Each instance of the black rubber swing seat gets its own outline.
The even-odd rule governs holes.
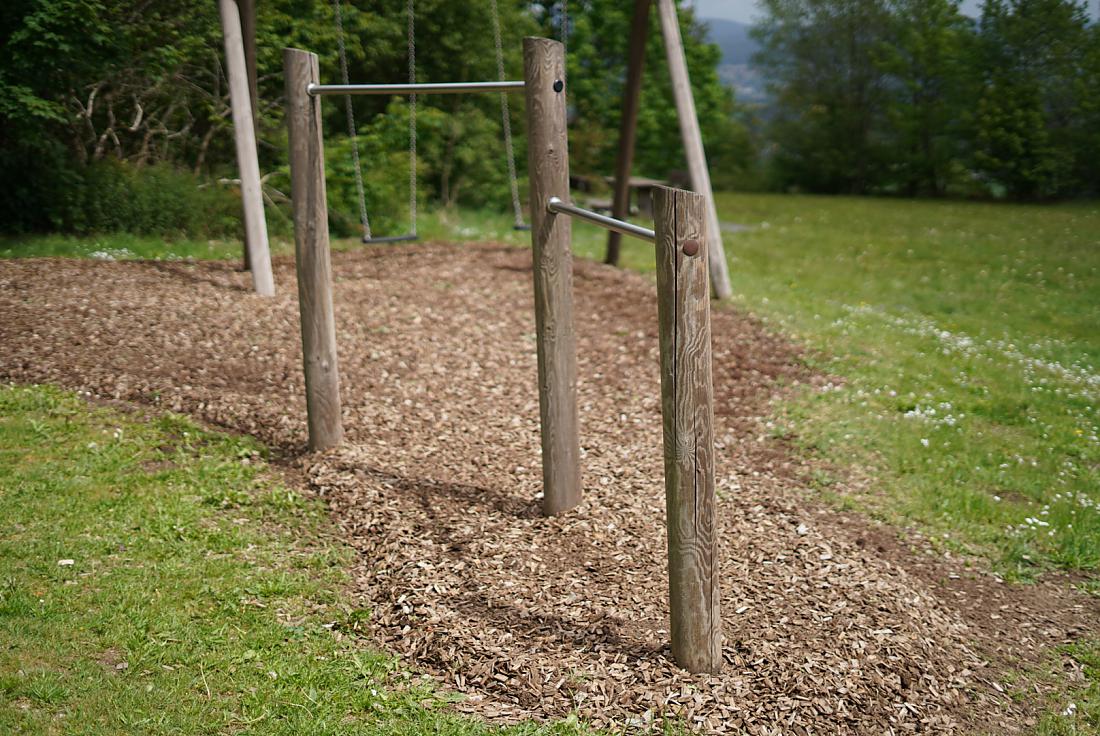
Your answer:
[[[417,241],[420,237],[416,234],[407,234],[403,235],[369,237],[363,237],[361,241],[364,244],[380,244],[404,242]]]
[[[518,224],[513,226],[513,231],[531,231],[531,224]]]

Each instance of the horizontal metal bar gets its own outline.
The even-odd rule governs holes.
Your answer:
[[[557,197],[552,197],[548,200],[547,207],[548,211],[555,214],[566,214],[586,221],[612,231],[631,236],[653,243],[656,237],[654,230],[649,229],[607,216],[566,203]]]
[[[510,92],[523,90],[525,85],[524,80],[512,81],[464,82],[409,84],[364,84],[330,85],[308,84],[307,89],[308,94],[316,96],[341,95],[376,95],[445,94],[475,92]]]

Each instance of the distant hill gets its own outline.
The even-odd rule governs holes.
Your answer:
[[[768,99],[764,81],[758,71],[752,66],[752,57],[760,47],[750,36],[751,25],[730,20],[710,18],[701,18],[708,28],[708,39],[718,45],[723,55],[718,69],[719,75],[723,82],[734,89],[737,99],[742,102],[760,105],[766,104]]]
[[[730,20],[709,18],[700,18],[709,28],[709,40],[719,46],[723,52],[722,65],[731,65],[750,64],[752,55],[758,50],[758,44],[750,36],[751,25]]]

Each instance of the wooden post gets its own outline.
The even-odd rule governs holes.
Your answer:
[[[257,51],[256,38],[256,13],[255,0],[237,0],[241,21],[242,36],[252,115],[253,119],[255,136],[258,142],[259,136],[259,121],[258,76],[256,55]]]
[[[651,0],[635,0],[630,37],[627,77],[622,106],[618,154],[616,164],[612,217],[625,221],[629,214],[630,191],[629,180],[631,175],[635,145],[638,114]],[[618,266],[622,234],[611,230],[608,235],[608,241],[605,263]]]
[[[241,188],[246,244],[255,292],[264,296],[274,296],[274,285],[263,205],[254,126],[252,116],[239,13],[235,0],[219,0],[219,4],[226,57],[226,69],[229,82],[231,107]]]
[[[255,0],[237,0],[240,18],[244,52],[253,124],[254,136],[258,146],[260,130],[259,117],[258,82],[256,62],[256,29]],[[242,256],[244,270],[251,270],[251,262],[246,238]]]
[[[710,312],[707,282],[707,251],[710,246],[705,198],[699,194],[662,187],[656,190],[654,202],[663,429],[672,650],[676,663],[692,672],[717,672],[721,667],[721,631],[714,461]]]
[[[578,504],[581,496],[576,388],[576,361],[572,298],[571,222],[569,217],[552,215],[547,209],[547,202],[553,195],[569,202],[569,166],[568,161],[564,48],[560,42],[531,37],[523,39],[534,280],[543,474],[543,512],[547,515],[562,513]]]
[[[719,222],[688,72],[676,8],[675,0],[657,0],[658,12],[681,130],[693,190],[705,196],[707,203],[707,216],[710,241],[709,263],[711,282],[716,298],[727,299],[732,293],[727,264],[723,247]]]
[[[333,302],[320,99],[307,94],[307,84],[319,82],[318,58],[314,53],[284,48],[284,62],[295,245],[310,450],[322,450],[338,445],[343,437]]]

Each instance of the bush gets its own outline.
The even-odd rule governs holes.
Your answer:
[[[62,202],[48,203],[56,209],[51,222],[60,231],[78,233],[118,232],[169,237],[241,237],[241,209],[239,191],[204,183],[189,173],[164,164],[137,167],[118,161],[101,161],[79,170],[75,184],[66,190]]]

